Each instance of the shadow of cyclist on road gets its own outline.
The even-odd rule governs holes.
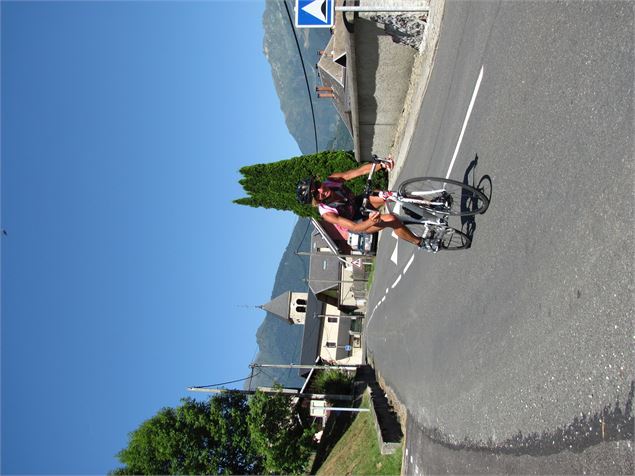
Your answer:
[[[463,179],[463,183],[478,189],[485,194],[487,198],[491,201],[492,191],[492,181],[488,174],[483,176],[477,181],[477,176],[478,154],[476,154],[474,159],[470,163],[466,169]],[[469,216],[461,216],[462,231],[473,241],[473,237],[476,230],[476,223],[474,214]],[[467,194],[463,194],[461,198],[461,211],[473,211],[478,209],[478,205],[472,197]]]

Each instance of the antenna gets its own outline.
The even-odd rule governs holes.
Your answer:
[[[236,307],[250,309],[263,309],[262,306],[262,305],[241,304],[235,304]]]

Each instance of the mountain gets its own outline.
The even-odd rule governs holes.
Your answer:
[[[259,348],[256,363],[282,364],[299,363],[303,326],[288,324],[268,312],[256,335]],[[310,235],[312,228],[308,219],[300,218],[295,226],[288,244],[282,257],[276,275],[271,296],[272,299],[287,291],[307,291],[308,287],[304,280],[307,276],[309,263],[308,256],[298,256],[297,251],[310,251]],[[261,373],[252,379],[251,387],[262,386],[272,386],[275,381],[287,387],[301,387],[304,382],[298,375],[297,369],[283,369],[263,368]]]
[[[315,93],[315,87],[321,84],[317,74],[316,64],[319,58],[318,51],[324,49],[330,38],[330,30],[323,28],[311,28],[295,29],[289,19],[284,0],[266,0],[265,10],[263,14],[264,37],[263,44],[264,53],[271,66],[273,79],[287,127],[294,138],[303,154],[316,153],[315,136],[311,111],[311,101],[314,109],[319,151],[326,150],[351,150],[353,146],[351,137],[330,100],[318,100]],[[294,29],[301,50],[309,84],[310,94],[307,90],[307,85],[294,34]],[[292,19],[294,15],[293,1],[286,3]]]

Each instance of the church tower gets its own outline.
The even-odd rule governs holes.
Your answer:
[[[290,324],[295,324],[304,325],[306,316],[308,292],[295,292],[287,291],[268,302],[260,307],[287,322]]]

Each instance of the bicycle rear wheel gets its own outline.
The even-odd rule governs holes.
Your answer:
[[[457,216],[469,216],[484,213],[489,205],[489,200],[484,193],[474,187],[455,180],[433,177],[420,177],[410,179],[402,182],[398,189],[398,194],[407,199],[416,200],[423,206],[441,214]]]
[[[471,244],[471,239],[467,235],[460,231],[456,229],[452,228],[448,228],[440,244],[440,248],[446,250],[457,250],[469,248]]]

